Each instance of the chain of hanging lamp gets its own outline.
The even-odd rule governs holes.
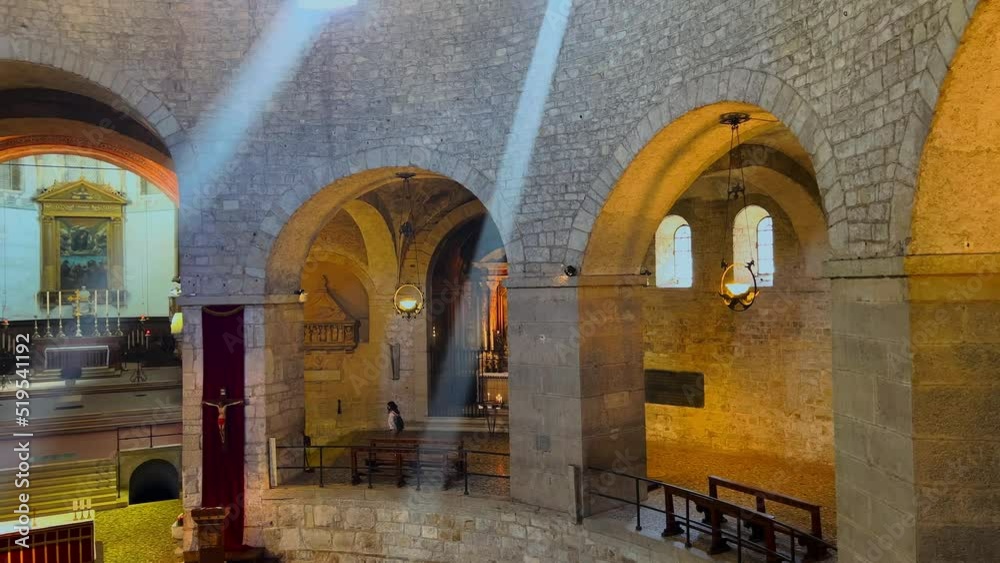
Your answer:
[[[740,265],[732,264],[723,259],[721,264],[723,272],[720,284],[720,297],[731,310],[739,312],[749,309],[754,303],[759,293],[756,277],[754,272],[755,262],[749,236],[746,236],[747,244],[751,246],[748,255],[750,259],[746,264]],[[742,198],[743,210],[747,207],[747,193],[744,169],[742,160],[741,141],[739,131],[740,125],[752,119],[745,113],[725,113],[720,118],[720,123],[729,126],[731,131],[729,158],[728,187],[726,209],[726,221],[723,227],[724,233],[730,223],[731,201],[739,202]],[[734,280],[737,269],[745,267],[752,283],[748,284],[738,283]],[[734,169],[738,170],[739,182],[733,182]],[[748,234],[750,227],[749,217],[746,216]],[[727,282],[731,277],[732,281]]]
[[[410,180],[416,175],[411,172],[399,172],[395,175],[403,181],[403,188],[406,193],[408,205],[408,213],[406,218],[400,226],[399,232],[400,236],[399,248],[397,254],[398,263],[397,272],[397,288],[394,294],[393,303],[397,313],[407,318],[411,318],[419,314],[424,306],[424,294],[416,284],[402,282],[405,256],[410,245],[415,239],[416,232],[413,222],[413,202]],[[419,261],[419,252],[414,258]],[[417,268],[419,273],[419,262]]]

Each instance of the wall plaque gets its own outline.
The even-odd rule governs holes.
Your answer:
[[[704,408],[704,377],[703,373],[660,370],[645,370],[645,379],[646,402],[652,404],[668,405],[695,408]]]

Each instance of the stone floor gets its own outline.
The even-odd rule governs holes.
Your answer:
[[[176,545],[170,533],[170,526],[183,511],[180,499],[160,502],[135,505],[120,509],[98,512],[95,517],[95,526],[96,540],[104,544],[104,563],[172,563],[177,560],[174,552]]]
[[[707,492],[707,476],[713,475],[802,499],[822,506],[824,537],[836,538],[836,507],[834,466],[826,464],[802,462],[756,453],[736,453],[705,450],[682,444],[650,441],[647,445],[648,473],[651,478],[700,492]],[[778,519],[808,530],[809,521],[801,511],[774,505],[773,512]],[[743,505],[754,507],[753,497],[736,493],[720,493],[721,498]],[[767,511],[772,512],[771,503]]]

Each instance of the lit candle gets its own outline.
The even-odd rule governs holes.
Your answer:
[[[116,289],[116,309],[120,309],[120,289]],[[120,312],[119,315],[120,317]]]
[[[46,290],[46,314],[47,318],[49,317],[50,313],[50,295],[49,291]]]
[[[57,311],[59,315],[60,319],[61,317],[61,306],[62,308],[61,290],[57,292],[58,296],[58,307]]]

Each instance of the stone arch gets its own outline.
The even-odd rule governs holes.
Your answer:
[[[40,131],[31,122],[19,125],[33,128],[34,135],[20,135],[5,139],[0,146],[0,161],[45,152],[56,152],[100,158],[144,176],[156,183],[176,202],[180,199],[174,164],[178,158],[189,156],[191,149],[185,132],[166,103],[139,83],[133,75],[112,64],[100,62],[98,57],[34,39],[0,34],[0,64],[29,65],[49,69],[60,75],[54,80],[67,83],[67,90],[98,100],[144,124],[160,138],[169,153],[166,158],[154,155],[112,131],[94,126],[90,132],[77,131],[67,134],[50,130],[55,120],[45,120]]]
[[[460,226],[471,220],[484,215],[488,215],[486,208],[478,201],[471,201],[452,210],[434,225],[433,229],[429,231],[417,241],[415,250],[419,253],[422,270],[417,273],[419,279],[426,279],[430,274],[430,266],[436,251],[445,238]]]
[[[996,126],[995,116],[1000,109],[996,95],[1000,82],[1000,44],[996,36],[996,26],[1000,25],[1000,4],[984,2],[979,7],[965,31],[944,83],[921,155],[916,192],[911,216],[900,217],[908,223],[903,227],[912,239],[908,251],[912,256],[941,254],[962,255],[1000,252],[1000,239],[997,235],[995,210],[1000,201],[995,189],[995,181],[1000,172],[995,157],[1000,148],[1000,133]]]
[[[979,4],[979,0],[951,0],[946,11],[939,31],[929,46],[926,56],[917,58],[915,82],[920,103],[915,103],[907,118],[903,139],[899,149],[898,163],[904,170],[895,177],[900,184],[894,192],[891,209],[890,228],[890,241],[898,244],[905,252],[910,252],[911,227],[916,201],[919,197],[916,186],[921,182],[927,145],[942,102],[942,91],[950,74],[949,70],[956,61],[960,45],[969,41],[966,31]],[[978,12],[987,12],[996,9],[988,3],[984,3]]]
[[[308,250],[320,228],[346,203],[395,179],[395,173],[401,170],[410,170],[453,180],[463,186],[479,199],[494,218],[511,215],[500,199],[494,197],[494,181],[462,160],[452,155],[417,147],[388,146],[366,150],[332,162],[320,162],[312,174],[313,185],[323,187],[310,189],[303,187],[288,190],[277,198],[261,227],[271,250],[268,257],[261,255],[250,258],[250,268],[259,268],[266,277],[266,291],[271,294],[291,293],[295,290]],[[520,244],[512,244],[511,262],[521,262]]]
[[[96,87],[113,94],[136,112],[160,137],[171,151],[186,141],[186,134],[166,104],[155,94],[144,87],[129,73],[112,64],[100,62],[98,57],[33,39],[0,34],[0,61],[12,61],[44,66],[63,71]]]
[[[728,151],[728,131],[717,123],[719,114],[726,111],[743,111],[766,121],[751,121],[741,129],[743,142],[774,129],[779,121],[791,131],[809,156],[817,181],[833,248],[840,252],[846,249],[847,228],[843,189],[838,180],[837,163],[821,118],[805,98],[792,87],[773,75],[746,69],[733,69],[678,82],[665,93],[663,102],[644,116],[617,148],[595,180],[574,220],[567,255],[567,263],[583,261],[584,274],[638,274],[647,244],[670,205],[700,173]],[[599,249],[595,241],[608,241],[617,238],[618,249]],[[674,166],[676,160],[696,158],[696,165]],[[644,217],[648,219],[627,225],[627,217]],[[675,168],[673,176],[665,180],[661,178],[668,168]],[[672,153],[672,161],[662,162],[664,153]],[[647,197],[658,192],[655,206]]]
[[[396,288],[387,285],[389,279],[394,285],[398,272],[398,263],[393,235],[383,215],[373,206],[365,201],[356,199],[346,203],[343,208],[354,220],[360,229],[364,240],[368,264],[367,269],[368,275],[379,293],[391,292]]]

